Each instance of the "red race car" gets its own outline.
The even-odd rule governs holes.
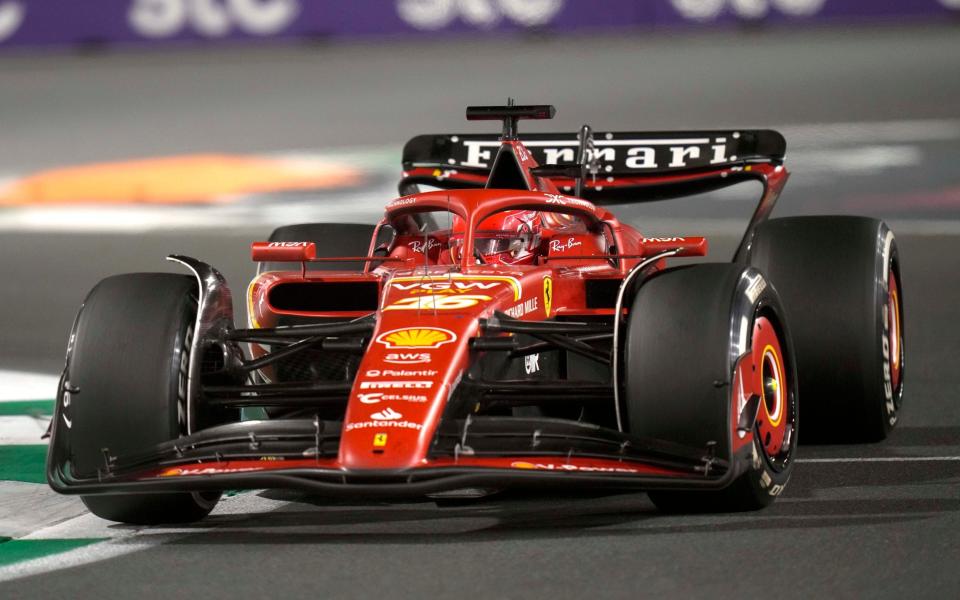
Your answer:
[[[848,442],[883,439],[898,420],[903,384],[903,310],[897,244],[884,222],[858,216],[767,219],[788,177],[782,135],[768,130],[639,133],[517,134],[517,120],[551,118],[553,106],[468,107],[467,119],[502,120],[502,135],[418,135],[405,146],[400,192],[377,225],[311,224],[283,227],[251,248],[260,270],[248,287],[248,328],[236,328],[230,288],[216,269],[190,257],[170,256],[192,275],[140,273],[106,278],[88,294],[73,327],[56,407],[47,470],[49,484],[60,493],[80,494],[92,512],[106,519],[134,523],[183,522],[205,517],[226,488],[294,488],[329,496],[470,498],[516,487],[646,491],[663,511],[746,510],[768,506],[785,487],[795,462],[801,394],[806,438]],[[606,207],[699,193],[749,180],[762,182],[762,196],[732,261],[668,267],[670,258],[705,256],[708,242],[702,237],[647,237],[621,221]]]

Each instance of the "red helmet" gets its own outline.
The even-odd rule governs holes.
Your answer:
[[[528,210],[501,211],[485,219],[474,233],[474,251],[480,261],[485,264],[524,265],[534,264],[543,226],[541,212]],[[451,229],[450,244],[451,256],[455,262],[459,260],[465,231],[465,222],[458,216],[454,216]]]

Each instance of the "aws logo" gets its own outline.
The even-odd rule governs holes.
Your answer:
[[[426,352],[395,352],[389,353],[384,357],[384,362],[394,364],[405,365],[429,363],[432,361],[431,354]]]
[[[376,338],[377,342],[382,344],[389,349],[433,349],[457,340],[457,335],[447,329],[428,327],[423,328],[407,328],[397,329],[382,333]]]

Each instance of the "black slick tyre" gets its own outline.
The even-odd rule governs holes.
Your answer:
[[[780,294],[794,337],[799,373],[799,388],[804,400],[804,441],[839,443],[872,442],[884,439],[898,422],[903,398],[904,346],[903,305],[899,254],[893,233],[879,220],[853,216],[817,216],[773,219],[758,227],[746,259],[770,278]]]
[[[101,281],[88,295],[75,324],[65,377],[73,392],[59,395],[53,444],[67,453],[73,477],[90,478],[103,471],[110,457],[131,456],[179,436],[184,430],[186,380],[197,307],[197,285],[194,277],[159,273],[118,275]],[[139,525],[192,522],[205,517],[219,501],[220,493],[167,493],[147,494],[90,495],[81,498],[92,513],[104,519]]]
[[[641,285],[632,303],[624,346],[624,402],[626,430],[635,435],[703,449],[706,456],[712,444],[720,449],[744,439],[735,449],[741,467],[732,483],[720,490],[651,491],[648,496],[660,510],[671,512],[731,512],[761,509],[773,502],[787,484],[792,472],[797,443],[798,399],[792,346],[777,293],[758,270],[734,264],[706,264],[670,269],[655,275]],[[753,433],[752,438],[731,431],[731,413],[738,404],[740,386],[736,374],[740,363],[759,367],[745,375],[766,391],[757,396],[755,417],[740,404],[740,419],[747,419],[745,427]]]

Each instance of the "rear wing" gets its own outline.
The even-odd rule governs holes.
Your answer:
[[[582,196],[599,204],[656,200],[723,187],[754,176],[738,176],[755,164],[782,165],[786,144],[782,134],[772,130],[719,130],[683,132],[594,132],[586,153],[591,175],[584,182]],[[399,188],[402,194],[414,192],[418,183],[441,188],[483,187],[502,141],[500,136],[487,134],[429,134],[417,136],[408,141],[403,150],[404,177]],[[551,133],[537,134],[519,134],[519,140],[540,166],[562,165],[574,166],[581,142],[575,134]],[[568,191],[575,186],[575,179],[561,169],[544,169],[533,172],[551,181],[559,188]]]

